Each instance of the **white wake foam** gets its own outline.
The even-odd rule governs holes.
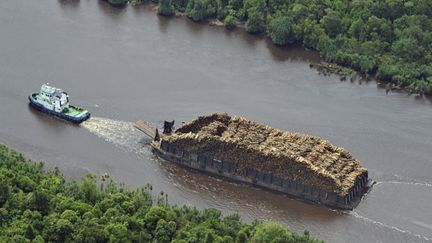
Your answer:
[[[396,231],[403,234],[407,234],[422,240],[427,241],[432,241],[432,238],[429,238],[419,234],[414,233],[408,230],[402,229],[395,226],[390,225],[374,220],[358,214],[358,213],[353,211],[349,213],[349,214],[355,217],[368,223],[371,223],[380,227],[383,227],[391,230]]]
[[[374,186],[385,184],[394,184],[407,185],[418,186],[427,187],[431,187],[432,189],[432,184],[425,182],[407,181],[401,181],[392,180],[388,181],[378,181]]]
[[[95,117],[91,117],[90,119],[80,124],[87,129],[92,133],[105,140],[112,143],[118,147],[125,149],[129,152],[133,152],[138,154],[142,153],[145,149],[140,142],[144,136],[143,137],[142,133],[135,129],[132,122],[119,121],[106,118]]]

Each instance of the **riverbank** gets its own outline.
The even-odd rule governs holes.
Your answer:
[[[99,242],[195,242],[203,240],[208,242],[269,242],[276,239],[282,242],[321,242],[311,238],[306,230],[303,234],[294,233],[289,231],[279,223],[268,221],[249,224],[242,223],[238,214],[222,216],[220,211],[212,208],[201,210],[186,206],[169,205],[168,200],[168,195],[162,192],[153,197],[152,186],[148,184],[135,190],[126,189],[105,174],[98,178],[94,175],[88,174],[79,181],[66,181],[57,167],[45,172],[42,162],[35,163],[27,159],[23,155],[0,144],[0,228],[1,234],[0,241],[9,242],[17,241],[24,242],[30,241],[41,242],[47,241],[60,242],[86,242],[90,241]]]
[[[351,76],[373,78],[391,88],[403,89],[409,93],[426,94],[432,94],[432,69],[430,65],[432,61],[432,52],[429,47],[432,41],[429,37],[432,32],[432,18],[418,6],[386,6],[389,4],[376,1],[361,6],[341,4],[342,6],[331,3],[319,3],[307,4],[300,0],[288,5],[269,3],[259,0],[240,0],[233,2],[206,0],[194,0],[174,2],[166,0],[159,2],[168,10],[161,13],[167,15],[186,16],[194,21],[207,23],[211,25],[224,26],[228,29],[243,27],[248,33],[257,34],[265,33],[274,44],[282,46],[300,43],[305,47],[318,51],[326,61],[320,64],[321,68],[341,75],[343,79],[347,78],[346,73],[342,73],[328,66],[325,62],[333,63],[357,73]],[[133,0],[130,5],[148,4],[148,2]],[[318,14],[316,9],[326,9],[325,14]],[[398,11],[391,14],[387,12],[389,8]],[[364,15],[358,15],[361,11],[367,11]]]

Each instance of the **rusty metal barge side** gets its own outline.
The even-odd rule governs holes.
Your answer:
[[[268,190],[278,192],[299,200],[325,206],[336,209],[351,210],[355,208],[360,202],[364,194],[368,192],[373,182],[366,177],[346,196],[342,197],[333,192],[327,192],[321,189],[299,183],[289,180],[285,180],[269,174],[265,174],[251,168],[248,169],[246,177],[235,173],[236,165],[232,163],[210,158],[196,154],[190,154],[172,146],[167,146],[162,142],[152,142],[151,145],[154,153],[159,157],[173,163],[215,176],[226,178],[233,181],[244,183]]]

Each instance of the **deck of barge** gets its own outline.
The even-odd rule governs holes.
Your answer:
[[[136,128],[151,138],[154,138],[156,135],[156,128],[153,127],[146,122],[142,120],[139,120],[135,122],[134,125]]]

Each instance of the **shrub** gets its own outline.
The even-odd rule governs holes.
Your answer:
[[[236,26],[236,21],[235,17],[231,16],[233,15],[229,15],[224,19],[224,23],[225,27],[226,28],[230,30],[234,29]]]

